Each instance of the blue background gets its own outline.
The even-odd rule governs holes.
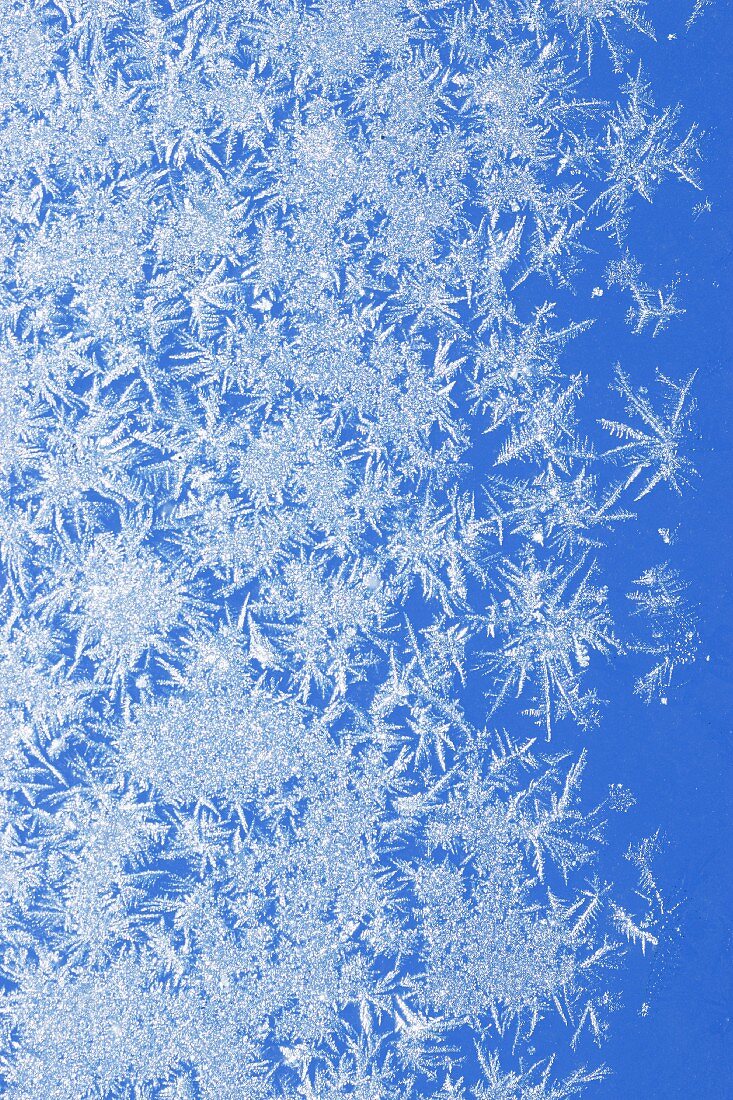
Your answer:
[[[658,41],[637,47],[659,105],[682,103],[686,122],[697,121],[703,131],[702,192],[668,186],[652,205],[638,211],[629,237],[650,278],[656,269],[660,284],[679,272],[681,303],[688,311],[655,340],[623,332],[621,296],[605,293],[600,322],[582,340],[587,369],[602,376],[612,353],[635,378],[651,377],[657,367],[674,378],[684,378],[697,368],[695,464],[700,475],[693,489],[678,500],[652,493],[643,527],[651,533],[671,524],[678,532],[668,557],[691,585],[691,597],[699,607],[700,659],[677,683],[665,708],[616,691],[589,753],[586,793],[602,795],[610,781],[632,788],[638,805],[613,828],[648,835],[660,827],[667,843],[659,865],[661,886],[683,903],[675,914],[681,934],[671,950],[625,981],[625,1009],[616,1016],[604,1055],[613,1072],[594,1092],[599,1098],[678,1097],[724,1100],[733,1097],[733,709],[733,498],[730,489],[733,472],[733,274],[733,93],[733,5],[723,1],[709,7],[687,33],[683,27],[691,6],[675,2],[655,5],[652,13]],[[623,559],[610,563],[610,572],[639,574],[649,562],[649,548],[637,526],[638,544],[624,539]],[[691,208],[708,198],[713,210],[694,218]],[[646,1017],[639,1014],[645,1000],[651,1005]],[[655,553],[661,560],[667,548],[660,543]]]

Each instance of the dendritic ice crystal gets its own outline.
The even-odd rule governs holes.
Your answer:
[[[603,856],[607,817],[634,802],[626,791],[593,806],[582,793],[587,729],[613,720],[606,687],[665,703],[697,651],[696,620],[672,551],[617,584],[607,564],[645,529],[649,498],[669,509],[696,476],[688,453],[694,381],[677,362],[651,376],[585,347],[607,280],[640,341],[684,320],[673,271],[656,291],[636,257],[632,227],[658,193],[677,186],[700,203],[698,131],[681,106],[658,103],[635,50],[654,37],[653,11],[639,0],[0,0],[0,222],[3,250],[0,373],[0,774],[0,1088],[10,1100],[547,1100],[591,1094],[604,1073],[602,1042],[622,1001],[624,969],[666,935],[665,902],[653,875],[655,840],[628,836],[632,879],[609,882]]]

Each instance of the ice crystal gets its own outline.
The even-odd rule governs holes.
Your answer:
[[[654,658],[636,690],[652,699],[695,654],[695,623],[672,565],[644,572],[631,595],[641,626],[628,639],[612,620],[619,600],[603,565],[643,516],[641,500],[663,482],[681,492],[694,474],[686,451],[692,381],[650,383],[619,368],[615,384],[627,410],[601,418],[612,446],[585,410],[604,364],[576,366],[594,317],[574,316],[566,295],[600,250],[612,284],[631,292],[634,329],[660,332],[679,310],[672,290],[651,291],[624,243],[632,214],[671,180],[699,187],[697,133],[678,106],[658,107],[630,49],[654,34],[644,0],[492,0],[479,4],[263,0],[0,0],[0,224],[4,257],[0,298],[0,887],[2,1090],[11,1100],[461,1100],[560,1100],[581,1095],[604,1075],[594,1058],[617,1000],[614,973],[635,947],[654,952],[661,901],[651,870],[652,844],[634,850],[643,896],[603,881],[598,869],[607,815],[634,803],[620,787],[595,808],[580,793],[585,756],[572,738],[603,719],[595,667],[625,651]],[[595,82],[606,51],[621,80],[611,101]]]

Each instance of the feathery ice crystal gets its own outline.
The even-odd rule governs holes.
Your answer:
[[[676,106],[658,107],[631,49],[654,35],[645,0],[415,0],[0,0],[0,218],[4,259],[0,305],[0,564],[2,1091],[12,1100],[114,1100],[516,1100],[581,1096],[603,1075],[593,1054],[617,1002],[615,968],[636,947],[654,951],[661,900],[644,857],[640,896],[602,880],[598,863],[606,819],[625,799],[588,807],[579,790],[585,757],[573,735],[604,715],[593,677],[598,662],[627,650],[654,658],[636,690],[649,700],[668,694],[675,669],[694,660],[696,629],[674,567],[653,565],[633,582],[634,631],[612,621],[625,596],[604,578],[605,554],[642,521],[646,496],[685,488],[694,473],[685,452],[691,383],[616,374],[615,393],[570,365],[592,320],[563,303],[596,252],[605,258],[609,283],[632,295],[631,325],[659,332],[681,312],[673,288],[653,292],[625,245],[634,214],[672,181],[698,187],[696,133]],[[619,74],[615,102],[596,94],[596,68]],[[584,410],[589,386],[608,395],[602,426]]]

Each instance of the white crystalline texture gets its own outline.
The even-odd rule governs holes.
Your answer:
[[[633,850],[642,893],[607,883],[600,863],[606,813],[634,804],[619,788],[597,809],[582,802],[580,735],[605,715],[594,681],[597,663],[631,653],[654,659],[636,691],[666,701],[676,670],[695,659],[695,620],[673,566],[653,567],[633,582],[634,632],[611,622],[626,587],[603,569],[644,521],[642,497],[685,488],[695,473],[686,453],[693,381],[646,380],[619,369],[602,432],[595,419],[609,363],[569,366],[594,318],[567,315],[568,295],[597,251],[606,259],[608,283],[631,295],[634,332],[657,335],[681,313],[672,285],[654,292],[625,245],[630,219],[672,181],[699,186],[696,132],[676,106],[658,108],[631,49],[653,34],[644,0],[487,0],[479,5],[363,0],[0,0],[0,228],[3,262],[0,308],[0,1091],[11,1100],[553,1100],[584,1095],[603,1075],[594,1050],[607,1031],[623,955],[656,948],[664,905],[650,868],[654,843]],[[609,60],[620,84],[608,99]]]

